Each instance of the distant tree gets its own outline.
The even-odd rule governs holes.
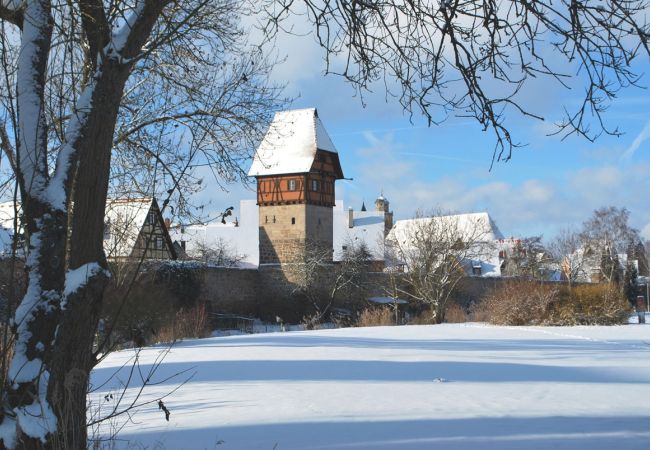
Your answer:
[[[483,223],[481,219],[468,219],[462,224],[459,216],[446,214],[438,210],[426,215],[418,213],[415,218],[402,228],[394,228],[388,236],[386,244],[392,266],[403,266],[405,288],[402,293],[414,301],[426,305],[430,310],[432,320],[437,323],[443,322],[445,312],[452,294],[462,279],[466,276],[467,270],[471,270],[473,262],[487,259],[495,250],[494,243],[487,238],[485,229],[488,224]]]
[[[245,258],[245,255],[238,254],[236,249],[229,245],[224,239],[220,238],[215,241],[209,242],[205,240],[197,240],[191,250],[188,250],[188,258],[199,261],[205,264],[221,267],[234,267]]]
[[[612,247],[605,247],[601,252],[600,269],[603,281],[617,285],[620,285],[622,281],[622,269],[618,255]]]
[[[596,209],[590,218],[583,223],[581,237],[585,244],[600,257],[600,270],[604,281],[619,284],[622,280],[622,269],[620,264],[619,253],[628,252],[629,248],[640,240],[639,231],[628,224],[630,213],[625,207],[621,208],[610,206]]]
[[[365,242],[355,243],[349,242],[340,262],[332,263],[332,249],[323,247],[315,244],[308,245],[304,255],[304,260],[286,265],[285,268],[294,286],[293,294],[305,299],[313,308],[313,314],[305,319],[307,326],[313,326],[322,321],[328,314],[332,305],[339,295],[343,293],[349,295],[362,289],[369,268],[372,255]]]
[[[638,275],[646,277],[650,275],[649,265],[648,261],[647,244],[646,246],[640,238],[639,240],[634,243],[628,247],[627,255],[629,260],[636,260],[638,265]]]
[[[517,243],[506,255],[505,267],[503,273],[505,276],[522,277],[533,279],[544,279],[548,274],[549,266],[551,262],[551,258],[548,251],[544,245],[542,235],[521,238]]]
[[[632,261],[628,260],[625,271],[623,285],[623,289],[625,296],[633,306],[636,304],[636,298],[638,294],[638,289],[637,282],[638,274],[636,266]]]
[[[610,206],[594,210],[591,217],[583,223],[581,233],[582,239],[600,252],[608,252],[612,254],[616,254],[626,252],[629,247],[640,240],[639,231],[628,224],[630,213],[625,207],[621,208]]]
[[[549,252],[553,260],[558,267],[569,284],[569,289],[577,281],[589,279],[588,267],[590,260],[590,249],[586,246],[581,234],[571,228],[567,228],[560,231],[554,239],[550,243],[548,247]]]

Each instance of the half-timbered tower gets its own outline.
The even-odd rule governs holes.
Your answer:
[[[260,264],[295,262],[303,259],[307,248],[332,249],[333,235],[333,218],[332,209],[335,203],[335,181],[343,176],[338,154],[319,118],[315,108],[277,112],[255,155],[249,174],[257,178],[257,203],[259,207],[259,232]]]

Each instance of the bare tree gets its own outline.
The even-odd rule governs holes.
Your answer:
[[[3,63],[0,84],[0,146],[15,176],[22,210],[22,225],[29,245],[27,260],[28,289],[14,316],[14,354],[0,400],[0,448],[86,448],[86,395],[89,373],[96,361],[92,343],[109,274],[103,248],[104,214],[107,195],[113,182],[136,186],[154,193],[167,190],[172,194],[187,186],[194,165],[211,163],[216,176],[225,182],[244,176],[239,164],[250,156],[278,101],[276,88],[265,85],[264,75],[269,66],[264,57],[247,49],[238,19],[249,12],[238,2],[228,0],[175,2],[152,0],[113,1],[108,4],[98,1],[4,0],[0,2],[0,57]],[[177,203],[182,204],[184,197],[178,194]]]
[[[286,264],[285,269],[294,285],[293,294],[303,297],[313,307],[313,314],[307,318],[307,326],[313,326],[321,322],[329,312],[335,300],[342,294],[350,296],[362,291],[366,275],[369,270],[371,259],[371,253],[365,243],[358,243],[348,242],[340,262],[333,264],[331,248],[325,248],[316,244],[307,245],[303,261]]]
[[[404,294],[417,302],[427,305],[431,309],[432,320],[438,323],[444,321],[444,314],[452,293],[461,280],[472,270],[473,265],[490,259],[495,251],[495,246],[488,230],[490,224],[486,222],[484,216],[464,215],[446,215],[438,211],[427,216],[419,214],[413,220],[398,222],[390,232],[387,238],[387,248],[390,264],[394,266],[402,266],[404,271],[404,281],[407,287]]]
[[[586,245],[581,233],[568,228],[560,231],[554,239],[549,245],[549,252],[563,275],[569,283],[569,289],[576,281],[590,281],[590,272],[594,259],[594,252]]]
[[[200,239],[193,243],[192,249],[188,251],[188,257],[206,264],[222,267],[236,267],[238,263],[245,259],[245,255],[239,254],[236,249],[223,239],[220,238],[215,241],[208,242],[206,239]]]
[[[372,89],[375,83],[383,81],[388,97],[395,97],[409,114],[422,113],[430,123],[441,123],[451,114],[476,120],[486,130],[491,130],[496,140],[493,159],[509,159],[518,143],[509,130],[506,119],[512,114],[545,121],[544,112],[536,110],[536,105],[526,101],[526,94],[540,78],[554,80],[560,87],[584,93],[577,106],[562,105],[561,110],[551,113],[564,118],[556,122],[556,133],[565,136],[577,134],[592,140],[602,133],[617,135],[621,132],[604,124],[603,113],[622,88],[638,85],[639,77],[633,68],[636,57],[647,58],[649,29],[645,21],[648,2],[644,0],[623,0],[595,2],[584,0],[482,0],[340,1],[323,2],[316,0],[266,0],[266,8],[271,18],[268,28],[274,32],[284,25],[282,19],[303,11],[316,28],[316,38],[325,52],[327,71],[341,76],[352,83],[361,94]]]
[[[625,207],[621,208],[610,206],[596,209],[588,220],[583,223],[582,232],[582,239],[600,256],[600,271],[604,281],[611,282],[618,284],[621,280],[623,270],[618,255],[627,253],[632,246],[640,241],[639,231],[628,224],[630,212]]]
[[[615,253],[622,253],[626,252],[628,248],[636,243],[640,241],[639,231],[628,224],[630,213],[625,207],[621,208],[613,206],[603,207],[594,210],[591,217],[583,223],[581,234],[584,240],[591,243],[595,247],[602,249],[610,246]]]
[[[551,262],[551,257],[548,251],[543,244],[541,235],[526,237],[518,240],[510,251],[506,251],[505,267],[503,271],[504,276],[523,277],[530,279],[544,279],[548,276],[549,266]]]

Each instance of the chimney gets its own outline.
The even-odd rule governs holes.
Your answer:
[[[348,226],[349,228],[353,228],[354,226],[354,217],[353,208],[351,207],[349,207],[348,212]]]

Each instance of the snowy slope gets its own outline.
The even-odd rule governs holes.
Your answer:
[[[143,407],[120,433],[119,448],[214,449],[293,449],[477,449],[650,448],[650,326],[548,328],[494,327],[478,324],[366,328],[224,337],[182,342],[173,348],[151,381],[159,381],[188,368],[195,375],[189,382],[163,400],[172,413],[168,423],[155,403]],[[107,379],[133,356],[133,350],[112,354],[92,374],[93,385],[101,387],[92,396],[95,412],[101,403],[103,412],[116,400],[104,400],[109,388],[127,379],[127,367],[111,380]],[[142,400],[156,400],[174,389],[183,376],[147,388]],[[140,378],[163,348],[149,348],[140,353],[141,366],[133,378]],[[102,431],[107,432],[125,423],[116,419]]]

